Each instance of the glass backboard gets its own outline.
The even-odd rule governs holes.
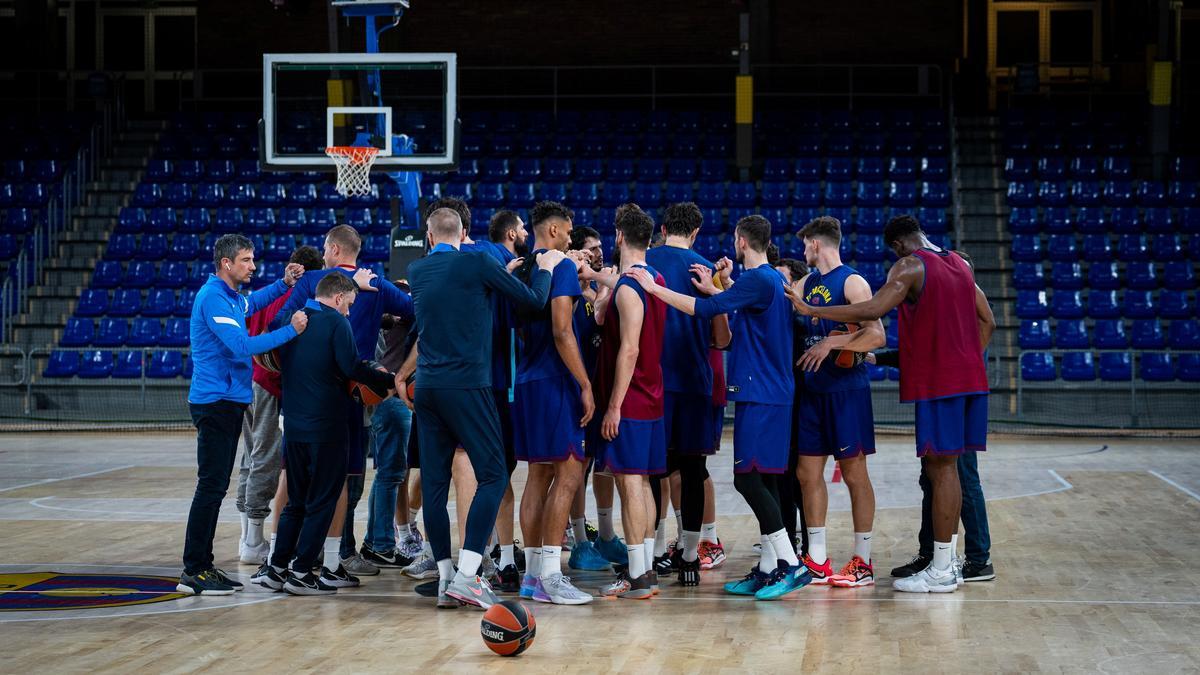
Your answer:
[[[324,150],[327,146],[370,145],[381,150],[374,164],[392,171],[415,170],[448,170],[456,167],[457,157],[456,60],[454,53],[320,53],[312,54],[263,54],[263,109],[260,158],[264,168],[276,170],[307,170],[333,167]],[[395,142],[401,134],[413,140],[411,154],[398,152],[409,144]]]

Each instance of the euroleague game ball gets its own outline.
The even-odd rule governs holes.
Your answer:
[[[374,406],[379,404],[385,399],[389,397],[389,390],[380,390],[363,383],[352,380],[347,383],[347,391],[354,401],[365,406]],[[371,362],[371,366],[380,371],[387,372],[381,365]]]
[[[481,635],[486,645],[495,653],[502,656],[516,656],[522,653],[532,645],[537,630],[533,614],[521,603],[510,600],[505,600],[489,608],[485,613],[481,622]]]
[[[279,373],[281,370],[281,360],[276,348],[263,353],[253,355],[252,360],[258,365],[267,371],[273,373]]]

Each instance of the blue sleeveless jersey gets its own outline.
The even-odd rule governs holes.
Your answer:
[[[817,372],[804,372],[805,385],[809,391],[816,393],[828,393],[870,388],[869,380],[865,363],[852,368],[840,368],[835,363],[836,351],[830,353]],[[846,279],[859,273],[847,265],[842,265],[823,276],[815,268],[804,283],[804,296],[807,303],[816,306],[832,306],[850,304],[845,300],[844,289]],[[834,330],[846,331],[846,324],[823,319],[817,320],[808,319],[808,333],[813,336],[826,337]]]

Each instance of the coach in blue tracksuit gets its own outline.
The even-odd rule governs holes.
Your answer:
[[[489,586],[477,574],[507,481],[501,429],[491,388],[493,298],[497,292],[532,310],[546,305],[550,284],[549,269],[565,258],[560,252],[541,255],[529,287],[508,273],[495,257],[480,251],[461,251],[462,221],[453,210],[442,208],[431,213],[427,221],[431,253],[408,268],[419,336],[414,402],[421,460],[421,477],[427,538],[440,572],[438,606],[454,606],[457,600],[485,608],[497,601]],[[455,449],[461,445],[468,453],[478,484],[466,523],[466,531],[456,577],[450,557],[450,529],[446,506]],[[408,370],[397,375],[397,392],[406,392]]]
[[[184,570],[176,590],[192,594],[229,595],[242,586],[215,568],[212,547],[222,499],[227,492],[245,411],[251,400],[252,355],[270,351],[305,331],[308,319],[301,311],[292,316],[289,324],[271,332],[249,337],[244,319],[267,306],[294,285],[305,269],[299,264],[289,264],[282,279],[246,297],[238,293],[238,287],[249,282],[255,270],[253,244],[242,235],[224,235],[214,245],[215,272],[197,294],[190,319],[190,338],[193,373],[188,397],[190,412],[197,431],[197,485],[188,517],[183,558]]]

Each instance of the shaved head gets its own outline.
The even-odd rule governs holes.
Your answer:
[[[442,241],[448,240],[457,241],[461,239],[463,224],[461,218],[452,208],[439,208],[430,213],[427,220],[427,225],[431,239]]]

